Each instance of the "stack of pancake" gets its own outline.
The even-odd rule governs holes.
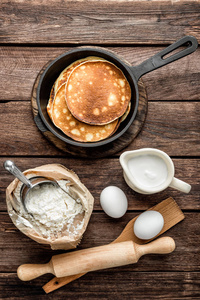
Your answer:
[[[96,142],[104,139],[110,136],[116,131],[120,124],[126,117],[130,111],[131,89],[129,83],[120,69],[110,62],[98,57],[88,57],[74,62],[62,71],[52,87],[47,108],[47,112],[55,126],[64,132],[68,136],[74,140],[82,142]]]

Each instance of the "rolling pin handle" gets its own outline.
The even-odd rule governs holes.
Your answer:
[[[24,264],[18,267],[17,272],[18,278],[23,281],[28,281],[36,278],[47,273],[51,273],[55,275],[54,272],[54,270],[51,261],[49,263],[45,264]]]
[[[169,237],[163,237],[158,239],[157,239],[147,244],[143,245],[135,245],[136,249],[136,253],[138,253],[139,257],[140,257],[147,254],[167,254],[173,252],[175,249],[175,242],[173,238]]]

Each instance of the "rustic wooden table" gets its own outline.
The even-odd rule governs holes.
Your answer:
[[[198,0],[176,1],[149,1],[97,0],[89,1],[31,0],[33,1],[2,0],[0,6],[1,10],[0,53],[1,68],[0,73],[0,114],[1,118],[0,135],[0,161],[1,165],[0,186],[1,207],[0,212],[0,299],[7,299],[183,299],[200,299],[200,238],[199,234],[200,214],[199,166],[200,148],[200,104],[200,50],[176,62],[143,76],[143,81],[146,86],[148,95],[148,115],[142,131],[125,150],[130,150],[146,147],[155,147],[167,152],[173,159],[176,170],[176,176],[192,185],[192,191],[187,195],[169,188],[162,192],[151,196],[142,196],[132,191],[126,184],[122,176],[122,170],[119,163],[119,156],[123,151],[112,156],[99,159],[84,159],[67,155],[48,142],[35,125],[32,114],[30,98],[34,81],[41,68],[50,60],[78,45],[98,45],[114,51],[133,65],[138,64],[185,35],[194,35],[200,42],[200,4]],[[2,164],[7,159],[13,159],[22,170],[48,163],[60,163],[76,172],[95,198],[94,210],[87,230],[79,247],[81,249],[107,244],[116,238],[130,219],[169,196],[173,197],[185,214],[186,219],[165,234],[175,238],[177,247],[174,253],[165,256],[157,255],[150,255],[142,258],[137,265],[133,265],[90,273],[46,296],[41,287],[54,276],[48,274],[29,282],[22,282],[17,278],[16,270],[19,265],[27,262],[38,263],[47,262],[56,251],[52,251],[23,235],[13,224],[7,213],[5,197],[5,189],[14,178],[3,169]],[[102,210],[99,201],[100,192],[108,185],[116,185],[126,193],[129,203],[128,212],[119,220],[110,219]]]

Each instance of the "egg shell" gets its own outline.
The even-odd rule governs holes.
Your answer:
[[[153,238],[161,231],[164,225],[164,220],[163,215],[156,211],[146,211],[140,215],[139,216],[135,221],[133,229],[136,236],[141,239],[146,240]]]
[[[102,190],[102,191],[100,195],[100,203],[102,208],[107,215],[113,218],[119,218],[123,216],[126,212],[128,207],[128,203],[127,198],[124,192],[119,188],[115,186],[109,186]]]

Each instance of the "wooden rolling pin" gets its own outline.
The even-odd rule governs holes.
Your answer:
[[[173,239],[169,237],[163,237],[145,245],[138,245],[132,241],[128,241],[112,244],[91,248],[53,256],[49,263],[45,264],[24,264],[19,267],[17,271],[18,276],[20,280],[26,281],[31,280],[40,276],[47,273],[51,273],[58,277],[68,276],[86,272],[109,268],[136,263],[140,257],[146,254],[164,254],[171,253],[175,248],[175,243]]]

